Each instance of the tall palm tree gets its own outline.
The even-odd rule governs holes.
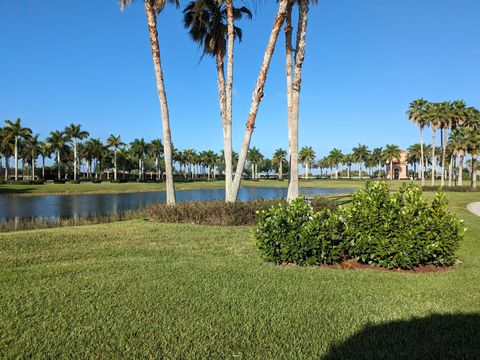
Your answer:
[[[342,163],[347,166],[347,176],[350,180],[351,176],[351,168],[354,161],[353,155],[350,153],[343,155]]]
[[[160,52],[157,27],[157,16],[163,9],[167,0],[144,0],[145,10],[149,32],[150,41],[152,52],[157,89],[161,110],[164,149],[164,153],[166,180],[166,203],[169,205],[175,205],[176,201],[173,174],[173,150],[170,126],[169,112],[161,62]],[[120,4],[122,11],[126,5],[133,2],[133,0],[120,0]],[[178,0],[168,0],[178,8],[179,5]]]
[[[81,124],[75,124],[71,123],[70,125],[65,128],[64,132],[70,141],[73,149],[74,167],[73,165],[74,175],[74,180],[77,180],[78,162],[78,141],[85,139],[89,136],[89,132],[81,130]]]
[[[121,135],[116,136],[112,134],[108,137],[107,142],[107,147],[109,148],[113,148],[114,160],[114,180],[117,181],[117,154],[118,148],[126,144],[121,140]]]
[[[352,151],[353,158],[356,163],[358,163],[359,167],[359,173],[358,178],[361,179],[362,175],[362,166],[363,164],[367,159],[370,153],[367,146],[360,144],[358,144],[358,146],[353,148]]]
[[[46,140],[50,149],[54,152],[56,152],[57,172],[57,180],[60,180],[61,176],[61,156],[66,154],[68,151],[68,145],[69,139],[63,131],[51,131],[49,136]]]
[[[309,166],[311,166],[315,160],[316,154],[312,147],[303,146],[299,153],[299,160],[304,164],[305,170],[305,179],[308,179],[309,170]]]
[[[400,160],[400,155],[401,151],[399,147],[396,145],[391,144],[387,144],[383,152],[385,162],[390,164],[390,180],[393,180],[393,162],[395,159]]]
[[[335,148],[331,150],[329,154],[329,157],[331,161],[335,166],[335,179],[338,179],[339,177],[339,164],[343,161],[344,155],[341,150]]]
[[[244,136],[240,152],[236,169],[234,181],[232,187],[233,194],[232,199],[237,199],[248,150],[250,145],[252,135],[255,127],[255,123],[261,101],[264,95],[264,88],[268,71],[278,37],[284,22],[286,14],[288,0],[280,0],[278,8],[267,45],[265,51],[263,60],[253,93],[250,108]]]
[[[475,131],[469,131],[467,142],[468,151],[471,155],[471,184],[472,188],[477,188],[477,160],[480,153],[480,134]]]
[[[383,147],[373,148],[371,155],[371,159],[374,163],[378,170],[377,177],[380,177],[381,175],[380,173],[383,161]]]
[[[407,149],[408,153],[407,159],[408,163],[413,165],[414,169],[414,174],[417,174],[417,163],[420,165],[418,169],[418,178],[422,177],[421,176],[422,154],[422,148],[421,144],[413,144]]]
[[[52,151],[50,146],[48,142],[46,141],[42,141],[39,145],[39,152],[42,158],[42,178],[44,181],[45,177],[45,159],[51,155]]]
[[[242,30],[232,23],[236,20],[240,20],[244,15],[251,19],[252,15],[247,7],[233,8],[232,0],[228,0],[224,3],[213,0],[197,0],[188,3],[184,10],[184,25],[189,31],[190,37],[202,47],[203,55],[209,55],[216,58],[217,77],[220,111],[222,119],[222,123],[224,142],[225,168],[225,200],[233,203],[232,192],[232,99],[233,69],[233,42],[236,37],[240,42],[242,38]],[[229,52],[227,67],[227,83],[225,85],[224,62],[227,49],[228,42]],[[234,25],[233,26],[233,33],[230,37],[230,24]]]
[[[435,182],[435,176],[436,160],[435,156],[436,144],[436,131],[441,128],[445,117],[445,106],[440,103],[428,103],[426,107],[427,119],[428,119],[427,123],[431,126],[432,132],[432,154],[431,156],[432,166],[431,185],[434,186]]]
[[[285,159],[287,155],[287,151],[281,148],[280,148],[275,151],[275,152],[272,159],[274,162],[278,163],[278,177],[279,179],[283,179],[283,162]]]
[[[5,122],[7,126],[4,129],[4,141],[12,141],[14,146],[14,176],[15,180],[18,180],[18,147],[20,139],[28,137],[32,132],[31,128],[22,127],[20,118],[17,118],[16,121],[6,120]]]
[[[421,152],[420,161],[420,173],[421,183],[423,187],[425,184],[425,178],[424,174],[425,170],[424,159],[423,134],[423,128],[428,125],[428,117],[427,108],[428,102],[422,98],[415,100],[410,103],[407,115],[412,122],[419,126],[420,132],[420,148]]]
[[[287,4],[285,24],[286,64],[287,96],[288,130],[288,135],[290,159],[289,184],[287,198],[290,201],[298,197],[299,190],[298,175],[298,130],[299,104],[302,75],[302,68],[305,56],[306,38],[310,0],[287,0]],[[293,70],[292,67],[292,57],[293,53],[292,44],[292,11],[294,4],[298,4],[298,20],[295,49],[293,59]],[[315,5],[317,0],[312,0]]]

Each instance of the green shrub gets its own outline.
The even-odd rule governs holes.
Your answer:
[[[352,203],[342,211],[342,216],[345,222],[344,243],[344,249],[349,257],[356,258],[359,262],[391,268],[409,269],[424,264],[432,264],[442,266],[451,265],[454,261],[454,253],[463,234],[464,229],[459,220],[446,209],[447,201],[444,193],[437,193],[431,205],[422,196],[422,189],[411,184],[404,184],[397,193],[391,195],[385,182],[367,182],[365,189],[359,189],[351,197]]]
[[[81,180],[70,180],[69,183],[74,184],[80,184],[81,182]]]
[[[302,197],[288,203],[281,203],[258,213],[258,223],[255,233],[256,244],[265,259],[277,263],[293,263],[303,265],[329,264],[340,261],[341,256],[341,248],[339,244],[343,230],[343,226],[337,214],[329,209],[325,209],[315,212]]]
[[[102,183],[102,179],[98,178],[97,179],[93,179],[92,182],[93,183],[95,184]]]

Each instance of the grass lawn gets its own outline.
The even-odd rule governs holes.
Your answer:
[[[79,184],[56,184],[49,182],[43,185],[22,185],[0,184],[0,195],[5,194],[39,195],[52,194],[84,194],[107,193],[144,192],[165,190],[165,183],[117,183],[103,182],[99,184],[95,184],[90,182],[83,182]],[[352,180],[300,180],[300,187],[339,188],[354,188],[363,185],[366,181]],[[176,190],[190,189],[224,188],[224,181],[199,181],[197,182],[180,182],[176,183]],[[270,180],[252,181],[242,181],[242,186],[265,187],[288,187],[287,181]],[[398,188],[404,181],[393,181],[389,183],[393,189]]]
[[[261,261],[252,243],[251,229],[244,227],[223,228],[202,226],[153,223],[137,220],[100,225],[0,234],[0,358],[232,358],[251,359],[308,358],[349,359],[480,358],[480,219],[464,210],[467,203],[480,200],[480,194],[450,193],[451,207],[465,220],[469,231],[458,253],[461,263],[449,272],[415,274],[361,270],[340,270],[275,266]]]

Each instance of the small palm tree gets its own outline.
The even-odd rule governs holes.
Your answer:
[[[164,149],[162,142],[160,139],[155,139],[151,141],[151,142],[148,146],[148,150],[155,160],[155,167],[157,174],[157,180],[161,180],[161,169],[160,162]]]
[[[26,146],[25,148],[26,152],[30,158],[31,164],[31,172],[32,180],[35,180],[35,163],[39,153],[41,152],[41,148],[40,147],[41,143],[39,140],[39,134],[35,134],[37,135],[29,136],[26,140]]]
[[[116,181],[118,180],[117,175],[117,154],[118,148],[124,145],[125,145],[122,141],[120,135],[116,136],[112,134],[108,137],[107,142],[107,147],[109,148],[113,148],[114,160],[114,180]]]
[[[316,154],[312,147],[303,146],[299,153],[299,160],[304,164],[305,170],[305,179],[308,179],[309,169],[309,168],[313,163],[315,160]]]
[[[361,179],[362,175],[362,166],[367,159],[370,153],[367,146],[360,144],[358,144],[358,146],[352,149],[352,153],[354,161],[358,163],[359,167],[359,173],[358,178]]]
[[[283,179],[283,162],[285,159],[287,155],[287,151],[281,148],[280,148],[275,151],[275,152],[272,159],[274,162],[278,163],[278,177],[279,179]]]
[[[147,152],[147,145],[144,139],[143,138],[139,139],[138,138],[133,140],[130,144],[130,149],[132,153],[132,154],[138,161],[139,177],[139,181],[144,181],[145,156]]]
[[[432,164],[431,185],[434,186],[435,182],[435,177],[436,159],[435,155],[436,145],[436,131],[441,128],[445,118],[445,106],[440,103],[428,103],[426,107],[426,111],[427,115],[428,123],[431,127],[432,131],[432,148],[431,146],[432,153],[431,158]]]
[[[413,144],[407,149],[408,153],[407,159],[408,163],[413,165],[414,169],[414,174],[416,174],[417,172],[417,163],[421,164],[418,170],[418,176],[420,179],[421,175],[422,155],[422,149],[421,144]]]
[[[339,164],[343,161],[344,155],[341,150],[335,148],[329,152],[329,157],[331,161],[335,166],[335,179],[338,179],[339,177]]]
[[[254,146],[250,150],[248,154],[247,159],[250,163],[251,167],[251,177],[254,181],[257,177],[258,164],[260,164],[264,158],[264,156],[260,153],[259,149]]]
[[[397,145],[389,144],[388,146],[387,144],[383,152],[385,162],[390,164],[390,180],[393,180],[393,162],[395,159],[400,160],[400,155],[401,151],[399,147]]]
[[[14,176],[15,180],[18,180],[18,161],[19,143],[20,139],[24,139],[31,135],[32,131],[30,128],[22,127],[20,118],[17,118],[16,121],[6,120],[5,122],[7,126],[4,129],[4,141],[11,141],[14,146]]]
[[[78,158],[78,145],[79,141],[86,139],[90,134],[86,131],[81,130],[81,125],[72,123],[64,129],[64,133],[68,138],[72,146],[73,150],[74,166],[73,165],[74,175],[74,180],[77,180],[77,174],[79,165]]]
[[[50,149],[54,152],[56,152],[57,172],[57,180],[61,180],[61,157],[66,154],[69,150],[68,145],[69,139],[63,131],[54,131],[50,132],[50,136],[46,140]]]

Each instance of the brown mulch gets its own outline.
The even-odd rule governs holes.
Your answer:
[[[431,265],[421,265],[414,268],[410,270],[400,269],[401,268],[393,269],[389,269],[379,266],[364,264],[360,263],[354,259],[348,259],[336,264],[324,264],[315,266],[313,267],[320,268],[332,269],[347,270],[371,270],[387,272],[404,273],[426,273],[445,272],[450,271],[452,267],[442,267]],[[283,266],[288,267],[300,267],[299,265],[293,264],[283,264]]]

